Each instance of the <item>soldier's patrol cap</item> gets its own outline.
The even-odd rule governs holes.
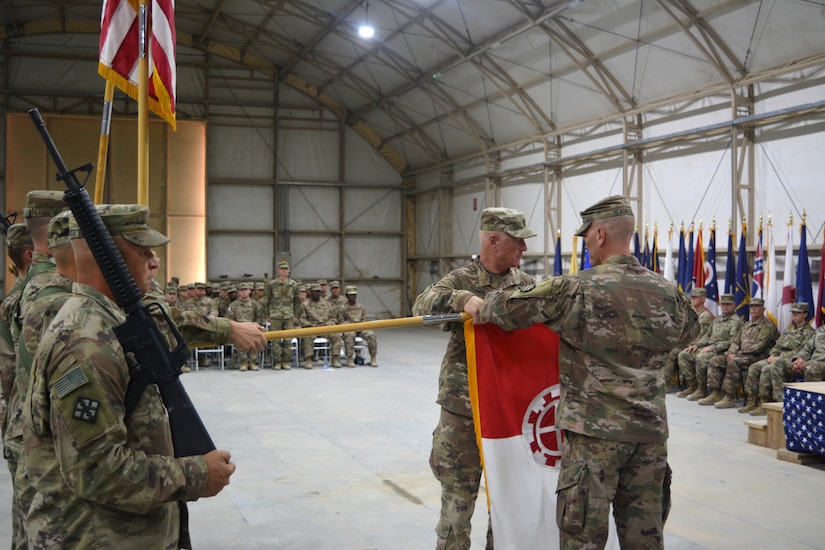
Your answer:
[[[221,287],[221,283],[217,282],[214,282],[210,285],[213,292],[218,291],[219,291]]]
[[[238,289],[236,285],[237,284],[231,283],[227,286],[226,291],[229,293],[233,292],[237,292]]]
[[[345,294],[350,295],[356,295],[357,293],[357,286],[353,285],[349,285],[351,286],[347,286],[345,290]]]
[[[735,300],[733,295],[731,294],[723,294],[720,298],[720,304],[735,304]]]
[[[575,236],[584,236],[590,226],[593,222],[619,216],[633,216],[634,214],[627,198],[621,195],[613,195],[603,199],[580,212],[582,219],[582,224],[577,230]]]
[[[249,290],[253,290],[254,288],[254,283],[250,282],[243,282],[239,283],[238,288],[240,290],[245,290],[243,289]]]
[[[806,302],[796,302],[791,305],[791,312],[798,312],[807,314],[809,311],[809,304]]]
[[[35,190],[27,193],[27,198],[23,213],[24,218],[46,217],[51,218],[63,211],[68,209],[68,205],[64,202],[64,191]]]
[[[71,241],[70,236],[70,221],[72,217],[71,211],[67,210],[58,214],[51,219],[48,225],[47,234],[47,245],[51,249],[69,245]]]
[[[329,285],[330,288],[340,288],[340,286],[341,286],[339,281],[332,281]]]
[[[498,231],[503,232],[517,239],[533,237],[537,234],[526,226],[524,214],[514,209],[499,207],[491,207],[483,210],[481,216],[480,229],[487,231]]]
[[[265,290],[266,287],[264,282],[256,282],[254,286],[255,290]]]
[[[165,290],[165,293],[172,294],[177,294],[178,292],[177,287],[173,286],[167,286]]]
[[[193,289],[194,288],[205,288],[205,284],[202,282],[196,282],[192,284]]]
[[[277,267],[280,268],[288,268],[290,267],[288,261],[285,259],[281,259],[283,260],[280,260]]]
[[[749,305],[751,307],[764,307],[764,299],[760,298],[751,298]]]
[[[315,290],[320,291],[322,290],[321,285],[321,283],[313,283],[310,288],[310,290],[315,291]]]
[[[707,293],[705,288],[697,287],[699,288],[693,288],[690,293],[690,297],[695,298],[702,297],[706,297]]]
[[[322,279],[318,280],[317,284],[322,285],[327,285],[328,283],[329,282],[325,279]]]
[[[147,206],[135,204],[104,204],[95,206],[104,224],[112,236],[120,236],[133,244],[143,247],[155,247],[164,245],[170,242],[169,238],[148,226],[149,210]],[[72,239],[82,238],[81,231],[73,217],[70,230]]]
[[[6,247],[11,248],[21,246],[33,246],[33,242],[31,236],[24,223],[18,223],[12,225],[8,230],[6,236]]]

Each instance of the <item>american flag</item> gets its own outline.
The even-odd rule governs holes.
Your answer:
[[[825,395],[792,387],[786,387],[784,397],[783,420],[788,450],[798,452],[813,453],[825,455]]]

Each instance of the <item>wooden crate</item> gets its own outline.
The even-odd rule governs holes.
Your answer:
[[[764,418],[758,419],[746,421],[744,423],[748,428],[748,443],[764,447],[768,447],[767,438],[767,419]]]
[[[783,420],[782,416],[783,412],[783,402],[764,403],[763,406],[767,413],[767,447],[774,449],[786,449],[786,443]]]

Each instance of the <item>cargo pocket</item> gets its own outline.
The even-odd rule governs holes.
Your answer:
[[[666,464],[665,475],[664,475],[662,491],[662,525],[664,526],[669,514],[671,506],[671,492],[672,470],[668,463]]]
[[[585,462],[572,462],[561,469],[556,493],[557,497],[556,510],[556,522],[559,529],[567,533],[573,534],[581,532],[584,528],[588,498],[588,489],[586,481],[587,468]]]

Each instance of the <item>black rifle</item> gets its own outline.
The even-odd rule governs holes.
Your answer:
[[[67,185],[64,200],[69,206],[88,245],[117,303],[127,313],[126,321],[113,329],[125,353],[133,352],[140,367],[132,374],[126,398],[127,417],[132,412],[145,388],[150,384],[156,384],[168,412],[174,449],[176,457],[202,455],[214,450],[215,446],[179,378],[180,368],[189,356],[189,350],[175,325],[159,304],[143,305],[142,295],[84,186],[92,170],[90,163],[69,172],[55,145],[38,110],[32,108],[29,113],[58,169],[57,178]],[[167,341],[152,315],[151,308],[156,308],[164,317],[177,342],[176,348],[170,350]],[[76,175],[79,170],[86,173],[84,180],[81,184]]]
[[[3,229],[3,235],[7,235],[8,231],[11,227],[16,221],[17,216],[17,212],[11,212],[9,215],[1,219],[0,223],[2,223]]]

